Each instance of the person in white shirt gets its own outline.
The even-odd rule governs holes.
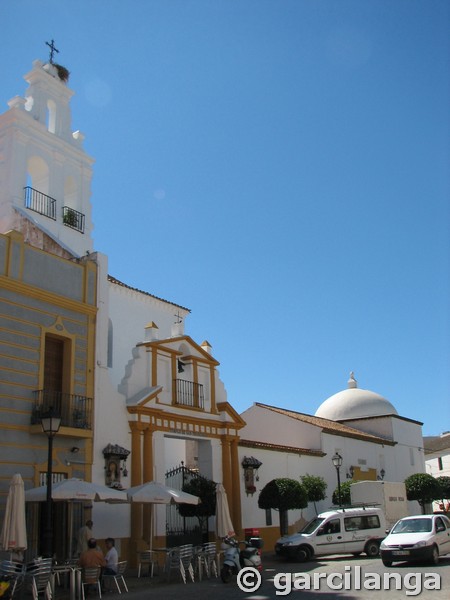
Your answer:
[[[93,524],[92,520],[88,520],[83,527],[79,530],[78,534],[77,545],[77,549],[78,555],[88,550],[88,542],[93,536],[92,527],[93,529]]]
[[[112,538],[106,538],[105,543],[107,550],[105,557],[106,562],[106,566],[103,572],[104,575],[115,575],[118,569],[117,564],[118,566],[118,553],[115,547],[115,540]]]

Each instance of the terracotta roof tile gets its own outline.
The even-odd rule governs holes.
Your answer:
[[[284,452],[321,457],[326,455],[326,453],[320,450],[313,450],[304,448],[282,445],[269,443],[250,440],[240,439],[238,445],[244,447],[262,449]]]
[[[429,454],[443,450],[450,449],[450,434],[440,436],[424,436],[423,440],[424,442],[424,450],[425,454]]]
[[[368,441],[379,444],[392,445],[397,445],[394,441],[371,434],[362,431],[335,421],[294,411],[259,403],[255,405],[297,420],[319,427],[326,433]]]

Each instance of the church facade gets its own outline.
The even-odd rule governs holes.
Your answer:
[[[84,152],[82,132],[72,132],[70,102],[73,93],[67,86],[67,71],[58,65],[36,61],[25,79],[29,85],[23,97],[14,97],[0,119],[0,369],[3,465],[0,488],[4,499],[13,473],[21,472],[27,489],[46,482],[47,439],[40,427],[40,416],[51,407],[62,415],[61,427],[53,442],[53,481],[74,476],[122,490],[149,480],[164,482],[180,465],[225,486],[235,531],[241,536],[245,528],[259,529],[269,548],[278,531],[278,514],[258,509],[257,500],[261,488],[274,477],[298,478],[303,474],[317,474],[326,478],[329,493],[335,486],[336,474],[330,458],[337,452],[343,456],[343,477],[402,481],[409,473],[424,471],[421,424],[398,415],[394,407],[382,397],[358,388],[352,377],[348,389],[325,402],[314,416],[257,403],[239,415],[228,401],[218,362],[208,341],[194,340],[184,331],[188,308],[127,285],[108,274],[108,257],[94,248],[92,237],[91,196],[92,159]],[[54,512],[62,527],[54,528],[56,552],[61,559],[73,553],[73,542],[66,536],[90,517],[94,522],[94,534],[99,539],[114,536],[121,556],[133,562],[137,551],[147,547],[151,532],[155,543],[166,545],[168,512],[164,506],[156,506],[152,525],[148,506],[87,503],[61,503]],[[30,554],[39,552],[41,507],[28,506]],[[310,508],[292,515],[291,527],[314,514]],[[214,519],[210,519],[210,537],[214,540]]]

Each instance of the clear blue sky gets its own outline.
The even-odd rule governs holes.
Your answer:
[[[446,0],[247,0],[1,0],[1,9],[0,87],[2,104],[27,88],[22,78],[36,58],[48,60],[46,41],[54,39],[59,52],[55,60],[71,71],[73,127],[86,134],[85,150],[96,159],[92,193],[95,248],[109,256],[109,274],[131,285],[192,309],[185,331],[200,343],[206,338],[212,345],[231,404],[240,412],[258,401],[313,414],[323,400],[345,387],[352,369],[360,386],[389,398],[403,416],[423,421],[425,435],[450,430],[449,223],[450,107],[449,50],[450,3]]]

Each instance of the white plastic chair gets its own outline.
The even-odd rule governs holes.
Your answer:
[[[117,563],[117,573],[113,575],[114,574],[104,574],[103,577],[104,580],[114,580],[119,594],[123,593],[120,588],[119,582],[122,582],[125,591],[128,592],[128,588],[124,578],[124,574],[126,570],[127,565],[127,561],[122,561]]]
[[[52,596],[53,596],[51,583],[53,574],[52,571],[52,561],[51,557],[46,559],[36,559],[27,565],[26,577],[30,582],[31,592],[33,596],[33,600],[38,600],[40,594],[44,594],[47,600],[52,600]]]
[[[101,583],[100,579],[101,575],[101,567],[90,567],[82,569],[82,583],[81,587],[82,595],[82,600],[85,600],[85,587],[90,585],[92,586],[96,586],[99,598],[101,599]]]
[[[3,560],[0,564],[0,576],[6,578],[10,583],[10,587],[9,596],[11,600],[13,599],[15,593],[21,589],[24,580],[25,574],[25,566],[22,562],[13,560]]]
[[[179,552],[180,562],[180,572],[183,579],[184,583],[186,583],[187,575],[188,573],[193,583],[195,581],[194,576],[193,561],[194,553],[192,544],[186,544],[188,545],[183,545],[178,548]]]
[[[143,551],[138,554],[138,579],[141,575],[141,570],[142,566],[148,566],[148,574],[153,578],[155,565],[158,566],[157,556],[155,552],[148,550],[150,551]]]
[[[217,579],[218,575],[217,558],[217,553],[216,544],[213,542],[208,542],[203,544],[202,549],[202,563],[208,578],[213,574]]]

